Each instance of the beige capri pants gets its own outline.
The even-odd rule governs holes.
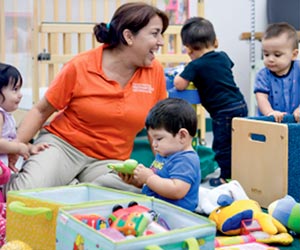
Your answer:
[[[90,183],[101,186],[139,193],[142,191],[132,185],[125,184],[117,174],[117,173],[107,168],[107,163],[118,163],[123,161],[109,159],[111,160],[100,160],[87,156],[77,149],[72,146],[68,143],[56,136],[43,129],[40,133],[35,141],[37,143],[44,142],[49,144],[49,148],[36,155],[32,155],[28,160],[24,162],[22,168],[18,174],[13,175],[10,181],[5,188],[7,190],[16,190],[37,188],[61,186],[71,184],[75,178],[81,183]]]

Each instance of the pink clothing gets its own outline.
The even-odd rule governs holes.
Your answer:
[[[6,203],[0,203],[0,247],[1,247],[5,244],[6,238]]]
[[[2,170],[2,174],[0,176],[0,185],[6,184],[9,180],[11,175],[11,171],[0,159],[0,167]],[[4,196],[1,190],[0,192],[0,203],[5,201]]]
[[[0,193],[0,247],[1,247],[5,244],[6,238],[6,204],[1,190]],[[2,170],[2,174],[0,176],[0,183],[3,184],[7,183],[10,177],[11,173],[10,169],[0,160],[0,166]]]
[[[12,115],[4,110],[4,109],[0,107],[0,113],[2,114],[4,122],[3,125],[2,130],[1,137],[9,141],[14,140],[16,137],[16,123]],[[7,154],[1,154],[0,152],[0,166],[2,174],[0,174],[0,186],[5,184],[9,181],[11,174],[11,170],[7,167],[8,163],[8,158]],[[0,190],[0,202],[4,202],[5,200],[2,192]]]

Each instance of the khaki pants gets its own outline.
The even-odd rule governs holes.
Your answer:
[[[107,168],[107,164],[110,163],[120,162],[122,161],[112,159],[106,160],[100,160],[87,156],[63,140],[43,129],[36,140],[36,143],[41,142],[45,142],[49,144],[49,148],[36,155],[32,155],[28,160],[24,162],[22,168],[18,174],[13,176],[10,181],[6,186],[6,190],[16,190],[60,186],[67,185],[76,179],[81,183],[91,183],[102,186],[139,193],[141,192],[141,190],[131,185],[124,183],[116,173]]]

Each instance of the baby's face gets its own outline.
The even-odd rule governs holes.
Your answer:
[[[183,146],[181,142],[179,136],[181,135],[177,134],[174,136],[170,133],[163,129],[153,129],[149,128],[148,131],[149,134],[152,139],[152,144],[154,151],[165,157],[179,151],[183,150]]]
[[[0,106],[5,110],[8,112],[12,112],[18,109],[18,107],[23,95],[22,96],[21,90],[21,86],[20,79],[14,87],[13,83],[8,84],[7,86],[2,88],[2,92],[3,96],[0,95]],[[5,98],[2,97],[4,96]]]
[[[291,64],[291,62],[297,58],[298,53],[298,49],[293,49],[293,45],[291,40],[288,39],[287,34],[281,34],[280,36],[271,38],[265,39],[262,40],[262,44],[264,59],[264,63],[266,67],[277,75],[280,76],[285,75],[289,71]]]

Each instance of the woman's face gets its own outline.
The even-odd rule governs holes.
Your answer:
[[[145,66],[149,66],[155,57],[154,53],[155,54],[163,44],[162,27],[163,27],[161,18],[158,16],[154,16],[149,22],[147,26],[146,26],[137,33],[137,35],[133,36],[131,42],[133,43],[129,44],[132,50],[133,61],[137,66],[141,67]]]

